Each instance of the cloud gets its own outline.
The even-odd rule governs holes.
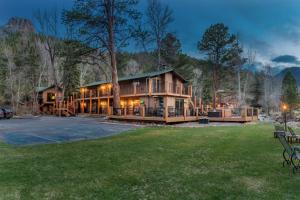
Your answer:
[[[272,59],[272,62],[279,63],[295,64],[300,64],[300,62],[296,56],[290,55],[282,55],[278,56]]]

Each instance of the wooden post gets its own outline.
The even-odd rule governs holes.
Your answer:
[[[142,106],[142,117],[145,117],[145,106]]]
[[[148,87],[149,91],[149,95],[153,94],[152,93],[152,80],[153,79],[149,78],[149,83]]]
[[[180,95],[182,95],[183,85],[181,82],[180,87]]]
[[[137,86],[135,82],[133,85],[133,94],[136,95],[136,86]]]
[[[191,96],[192,96],[192,86],[190,84],[188,87],[188,95]]]
[[[166,123],[168,119],[168,106],[167,97],[164,97],[164,116]]]
[[[107,98],[107,115],[110,115],[110,111],[109,98]]]
[[[85,92],[85,90],[83,87],[83,90],[81,94],[81,103],[80,107],[81,109],[81,113],[84,113],[84,102],[85,104],[84,99],[85,94],[84,96]]]
[[[196,102],[196,96],[194,96],[194,107],[196,108],[197,107]]]
[[[90,102],[89,109],[89,114],[93,113],[92,112],[92,90],[90,90],[89,101]]]
[[[99,89],[97,89],[97,93],[98,101],[97,106],[98,104],[97,109],[97,114],[100,114],[100,108],[101,104],[100,99],[100,93]]]

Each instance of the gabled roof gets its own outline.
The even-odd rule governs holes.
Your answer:
[[[36,87],[36,90],[35,91],[39,93],[44,91],[53,87],[54,86],[50,86],[46,87]]]
[[[53,85],[49,85],[51,86],[43,87],[36,87],[35,91],[38,93],[43,92],[46,90],[56,87]],[[61,89],[60,86],[59,89]]]
[[[174,73],[181,79],[185,82],[188,82],[185,79],[172,68],[168,68],[166,69],[165,69],[158,71],[151,72],[138,74],[134,75],[127,76],[121,77],[119,78],[119,82],[124,81],[132,80],[136,79],[147,78],[158,76],[169,72],[173,72]],[[90,87],[99,85],[109,83],[111,83],[111,81],[98,81],[96,82],[90,83],[83,86],[84,87]]]

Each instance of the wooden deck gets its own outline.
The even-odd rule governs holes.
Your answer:
[[[175,117],[170,117],[166,118],[162,117],[146,117],[130,115],[124,116],[110,115],[109,118],[110,119],[120,120],[137,121],[154,122],[167,123],[171,123],[190,122],[195,122],[202,118],[208,118],[210,122],[231,122],[244,123],[254,121],[258,120],[257,119],[257,117],[228,117],[224,118],[220,117],[205,117],[197,116],[199,117],[193,116],[189,116],[183,117],[185,116]]]
[[[257,117],[255,116],[251,117],[208,117],[209,121],[212,122],[231,122],[244,123],[253,121],[257,121]]]

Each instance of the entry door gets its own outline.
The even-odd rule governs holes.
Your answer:
[[[175,115],[178,116],[182,116],[184,112],[184,99],[176,99],[175,106]]]

